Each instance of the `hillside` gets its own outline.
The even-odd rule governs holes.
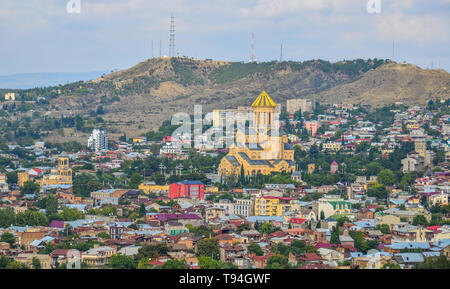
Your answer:
[[[413,65],[399,64],[386,60],[355,60],[332,63],[321,60],[314,60],[303,62],[285,62],[247,63],[189,59],[185,58],[155,58],[143,62],[127,70],[119,71],[88,82],[79,82],[61,86],[19,91],[23,100],[47,99],[32,108],[49,118],[61,118],[61,116],[94,116],[101,107],[101,124],[113,138],[120,136],[126,131],[128,137],[140,135],[151,129],[157,129],[163,121],[169,119],[176,112],[191,112],[194,104],[202,104],[204,112],[236,105],[249,105],[264,88],[277,103],[284,105],[287,99],[298,98],[312,98],[329,103],[360,103],[378,106],[401,101],[407,104],[426,104],[431,98],[449,98],[450,76],[445,70],[425,70]],[[52,141],[84,140],[87,134],[76,131],[64,137],[52,136]],[[91,122],[92,127],[98,125]]]
[[[332,100],[339,102],[351,103],[355,104],[362,103],[374,106],[380,106],[396,102],[402,102],[408,105],[425,105],[430,99],[437,98],[449,98],[450,94],[450,74],[443,70],[438,70],[422,69],[414,65],[408,64],[398,64],[391,63],[382,66],[375,70],[369,71],[361,78],[351,83],[334,87],[327,91],[319,94],[318,99],[328,102]]]

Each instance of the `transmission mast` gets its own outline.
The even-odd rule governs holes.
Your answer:
[[[253,31],[252,36],[251,49],[250,62],[252,62],[252,63],[256,61],[255,50],[255,35]]]
[[[283,46],[281,43],[280,52],[280,64],[283,60]]]
[[[175,57],[175,19],[173,15],[171,16],[170,25],[170,35],[169,52],[169,57]]]

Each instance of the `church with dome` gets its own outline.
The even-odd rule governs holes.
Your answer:
[[[229,152],[221,161],[219,167],[219,175],[240,175],[242,170],[246,176],[252,176],[260,174],[265,175],[275,172],[295,172],[294,149],[288,142],[287,134],[277,127],[275,122],[276,104],[264,90],[253,103],[251,107],[251,121],[254,123],[250,127],[247,132],[237,130],[235,143],[229,148]]]

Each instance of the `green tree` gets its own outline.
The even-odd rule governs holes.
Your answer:
[[[38,258],[34,257],[32,259],[32,267],[35,269],[41,269],[41,264]]]
[[[74,194],[85,197],[90,197],[90,193],[98,190],[102,188],[102,187],[100,183],[96,177],[85,173],[80,174],[82,175],[75,175],[73,179],[73,190]]]
[[[61,219],[65,221],[73,221],[81,219],[83,219],[83,213],[77,209],[75,208],[64,208],[60,215]]]
[[[390,234],[390,228],[388,224],[380,224],[375,227],[375,229],[380,231],[384,234]]]
[[[141,174],[136,172],[131,176],[128,184],[130,188],[137,189],[142,182],[142,176]]]
[[[378,175],[378,182],[386,186],[390,186],[396,183],[396,177],[394,173],[389,169],[385,169],[381,171],[380,171]]]
[[[11,263],[10,261],[6,267],[6,269],[13,269],[15,270],[20,269],[28,269],[26,265],[20,262],[16,261],[12,261]]]
[[[426,258],[424,262],[418,266],[418,269],[450,269],[450,261],[446,256],[442,255],[437,258]]]
[[[389,192],[387,191],[386,187],[381,185],[379,185],[369,188],[368,193],[367,193],[369,197],[374,197],[380,200],[385,200],[388,196]]]
[[[119,254],[117,254],[110,257],[109,267],[113,269],[134,269],[136,268],[136,264],[133,258],[131,257]]]
[[[185,260],[182,260],[173,259],[169,260],[164,264],[162,268],[165,269],[189,269],[189,265],[187,264]]]
[[[144,204],[142,203],[140,204],[139,213],[139,217],[141,218],[145,216],[146,214],[146,208]]]
[[[427,226],[428,223],[426,218],[424,218],[426,217],[422,215],[418,215],[413,218],[413,222],[412,224],[416,226],[418,225]]]
[[[44,202],[45,202],[45,207],[47,215],[50,216],[56,214],[58,210],[58,200],[52,195],[46,198]]]
[[[391,263],[387,263],[383,265],[382,269],[401,269],[401,267],[397,264]]]
[[[104,216],[117,216],[117,211],[118,213],[117,207],[114,205],[110,205],[106,206],[102,209],[101,214]]]
[[[20,189],[20,190],[21,195],[30,194],[34,194],[39,192],[40,188],[40,186],[36,183],[32,181],[28,181],[24,183],[24,184]]]
[[[0,255],[0,269],[6,269],[11,261],[9,257],[5,255]]]
[[[215,234],[211,228],[205,225],[201,225],[197,227],[195,227],[190,224],[189,224],[186,226],[190,233],[194,233],[196,236],[205,237],[215,236]]]
[[[218,239],[216,238],[206,238],[208,239],[203,239],[198,242],[197,247],[197,256],[205,256],[218,260],[219,258],[219,254]]]
[[[97,234],[97,237],[104,239],[110,239],[111,237],[108,233],[104,232],[99,232],[101,233]]]
[[[263,256],[264,254],[263,250],[261,248],[258,243],[251,243],[247,248],[248,252],[251,253],[256,254],[258,256]]]
[[[199,265],[200,269],[222,269],[223,267],[223,265],[218,261],[210,257],[204,256],[200,256],[199,258],[198,256]]]
[[[383,166],[380,163],[376,162],[370,162],[366,167],[366,171],[368,176],[378,175],[381,170],[383,170]]]
[[[163,243],[159,243],[161,244],[145,244],[138,250],[138,254],[136,254],[135,258],[136,260],[140,260],[146,258],[152,259],[153,258],[161,256],[166,256],[168,251],[168,249],[167,244]]]
[[[296,240],[291,243],[290,251],[291,251],[296,254],[312,253],[316,253],[318,252],[316,248],[312,245],[300,240]]]
[[[250,227],[247,223],[243,223],[241,224],[237,227],[237,231],[240,233],[245,230],[249,230],[251,229]]]
[[[289,254],[289,247],[285,245],[281,242],[280,243],[274,244],[271,249],[272,252],[278,254],[286,256],[290,255]]]
[[[16,240],[15,236],[12,233],[6,232],[1,235],[0,242],[4,242],[9,243],[11,247],[14,247]]]
[[[265,235],[269,235],[275,231],[271,222],[266,222],[262,225],[261,229],[261,233]]]
[[[288,258],[287,257],[283,255],[277,254],[278,255],[271,256],[268,260],[265,269],[285,269],[289,267],[288,260]]]
[[[366,151],[370,149],[370,143],[366,141],[363,141],[357,145],[356,149],[356,153],[358,153]]]
[[[330,238],[330,243],[333,244],[340,244],[339,234],[339,230],[335,225],[332,229],[331,235]]]

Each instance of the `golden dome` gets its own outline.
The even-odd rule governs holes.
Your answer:
[[[276,105],[275,103],[266,92],[267,91],[263,91],[254,102],[253,101],[252,107],[275,107]]]

